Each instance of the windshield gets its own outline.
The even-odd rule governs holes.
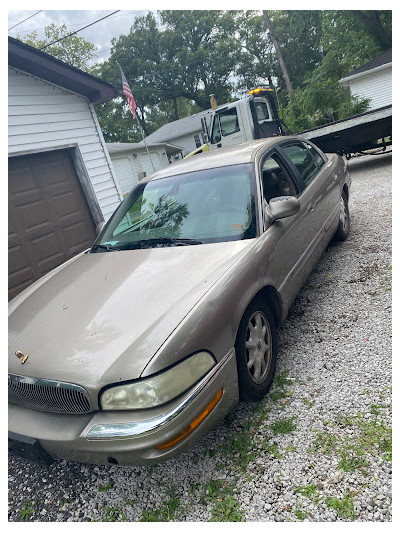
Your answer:
[[[256,234],[256,224],[254,190],[254,176],[251,164],[244,164],[199,171],[155,180],[137,185],[129,194],[121,204],[105,227],[92,248],[93,252],[152,247],[197,244],[254,238]]]

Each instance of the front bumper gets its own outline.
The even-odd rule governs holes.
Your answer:
[[[218,364],[197,384],[179,398],[161,407],[146,410],[126,412],[99,411],[86,415],[63,415],[40,412],[9,404],[9,430],[17,435],[39,440],[40,447],[52,457],[82,462],[103,464],[138,465],[160,462],[176,455],[186,449],[209,431],[229,412],[238,401],[238,387],[235,352],[233,347]],[[186,437],[176,444],[166,449],[157,449],[156,446],[167,442],[185,429],[207,406],[222,387],[223,391],[221,399],[207,417]]]

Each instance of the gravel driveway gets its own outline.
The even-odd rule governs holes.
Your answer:
[[[352,229],[347,242],[331,244],[308,279],[280,332],[277,376],[270,392],[261,404],[239,404],[216,429],[188,452],[169,462],[149,467],[96,466],[60,461],[46,468],[9,455],[9,521],[320,521],[391,521],[391,155],[351,159],[349,166],[353,181],[350,206]]]

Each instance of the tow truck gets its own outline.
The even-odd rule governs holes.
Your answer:
[[[279,135],[284,135],[293,133],[285,125],[279,116],[273,88],[258,88],[253,90],[244,98],[228,104],[217,106],[215,100],[211,94],[212,108],[201,117],[202,130],[205,143],[185,157],[187,157],[211,150],[256,139]],[[353,154],[363,154],[366,150],[379,149],[374,153],[384,152],[387,146],[391,145],[392,127],[392,106],[390,105],[341,120],[331,121],[323,125],[295,134],[310,140],[325,152],[335,152],[345,156],[349,159]]]

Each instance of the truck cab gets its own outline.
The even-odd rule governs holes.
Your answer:
[[[246,98],[217,108],[208,115],[202,117],[203,130],[208,140],[209,150],[232,145],[251,140],[273,136],[282,134],[281,126],[273,96],[273,89],[257,89],[250,92]]]

